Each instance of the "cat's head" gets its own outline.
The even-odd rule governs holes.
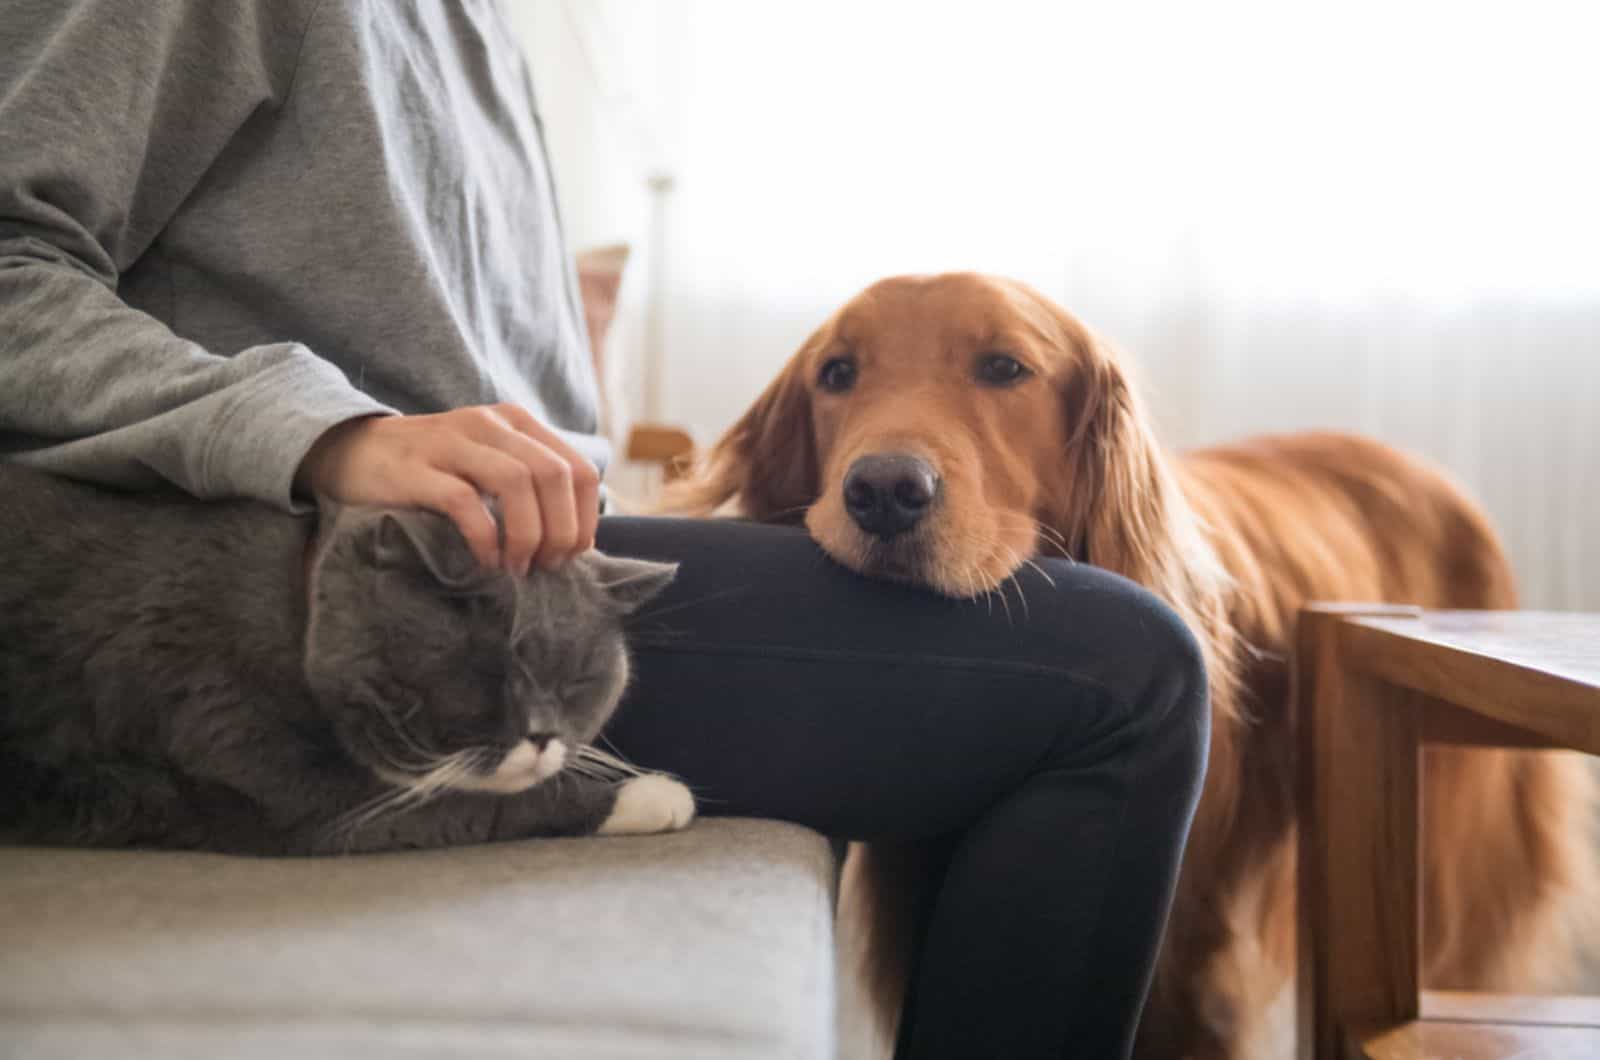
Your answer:
[[[313,692],[349,755],[389,782],[428,791],[445,788],[506,793],[525,789],[555,774],[579,746],[592,740],[617,706],[629,674],[621,620],[670,583],[677,567],[589,552],[553,571],[535,569],[525,577],[481,569],[452,522],[432,512],[348,507],[324,510],[310,580],[305,670]]]

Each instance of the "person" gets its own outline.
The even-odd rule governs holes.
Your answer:
[[[600,479],[609,455],[595,428],[595,382],[528,71],[493,0],[377,4],[340,0],[65,0],[5,4],[0,23],[0,455],[10,461],[127,490],[178,489],[202,498],[250,497],[287,510],[308,510],[317,499],[434,508],[452,517],[485,566],[556,566],[589,547],[681,563],[675,587],[635,622],[636,683],[606,735],[632,761],[686,778],[704,812],[783,818],[850,840],[929,840],[945,854],[921,927],[901,1056],[1121,1056],[1130,1050],[1204,767],[1208,726],[1204,671],[1194,637],[1165,605],[1129,582],[1087,566],[1047,560],[1017,576],[1029,617],[1014,622],[979,605],[862,578],[828,562],[801,531],[730,521],[600,517]],[[483,498],[499,500],[504,545]]]

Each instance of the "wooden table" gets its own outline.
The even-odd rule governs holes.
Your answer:
[[[1421,992],[1419,980],[1419,758],[1422,743],[1507,747],[1564,747],[1600,755],[1600,614],[1512,612],[1427,612],[1409,608],[1317,604],[1301,613],[1295,662],[1300,764],[1300,983],[1299,1054],[1302,1060],[1500,1057],[1600,1058],[1600,1001],[1587,998],[1525,998]]]

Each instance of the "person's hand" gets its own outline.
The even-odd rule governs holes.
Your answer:
[[[598,516],[598,475],[595,468],[565,441],[518,405],[472,406],[436,415],[370,417],[342,423],[322,435],[304,458],[294,478],[297,492],[325,496],[344,503],[429,508],[451,517],[485,569],[499,564],[514,573],[525,574],[533,562],[550,569],[593,546]],[[495,522],[482,501],[483,494],[497,498],[504,526],[505,548],[502,556]]]

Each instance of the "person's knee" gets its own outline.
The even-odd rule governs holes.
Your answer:
[[[1162,656],[1170,670],[1170,690],[1168,705],[1155,724],[1160,734],[1170,741],[1181,764],[1180,770],[1197,788],[1204,775],[1208,758],[1211,728],[1210,682],[1207,667],[1207,654],[1199,634],[1170,608],[1166,608],[1168,644]]]
[[[1173,689],[1171,713],[1181,716],[1177,719],[1191,721],[1206,714],[1209,682],[1206,653],[1199,632],[1194,629],[1169,605],[1152,594],[1145,604],[1151,613],[1147,621],[1153,645],[1153,656],[1164,670]]]
[[[1140,695],[1129,704],[1135,713],[1130,722],[1150,754],[1151,767],[1161,773],[1165,783],[1181,785],[1198,795],[1208,760],[1211,719],[1206,653],[1199,634],[1168,604],[1147,594],[1143,625],[1149,645],[1150,670]]]
[[[1063,612],[1051,617],[1062,652],[1084,660],[1084,638],[1092,640],[1094,650],[1082,674],[1102,689],[1107,703],[1101,731],[1115,730],[1118,742],[1132,751],[1153,751],[1179,773],[1197,778],[1203,775],[1209,743],[1210,717],[1206,652],[1199,636],[1169,604],[1145,588],[1108,572],[1071,568],[1069,580],[1056,579],[1065,591],[1055,597]]]

